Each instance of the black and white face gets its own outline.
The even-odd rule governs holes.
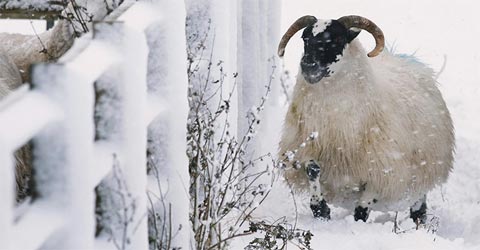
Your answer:
[[[334,72],[331,70],[331,66],[335,63],[339,61],[343,53],[345,46],[353,40],[359,33],[359,32],[348,30],[341,23],[336,20],[318,20],[315,24],[305,28],[302,37],[304,44],[304,54],[300,62],[302,74],[307,81],[312,84],[319,82],[322,78],[331,76]]]

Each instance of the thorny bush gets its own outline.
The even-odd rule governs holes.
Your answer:
[[[278,165],[272,154],[268,153],[254,157],[255,136],[261,123],[260,113],[264,110],[276,69],[276,65],[272,67],[269,81],[265,83],[265,93],[260,99],[258,105],[250,109],[247,113],[232,117],[232,107],[237,104],[234,99],[238,73],[226,72],[223,61],[214,61],[213,50],[215,40],[209,20],[207,26],[201,34],[193,19],[187,18],[187,45],[190,113],[187,128],[187,153],[189,161],[191,209],[190,219],[194,234],[196,249],[225,249],[233,238],[264,232],[269,239],[281,239],[285,243],[295,239],[308,249],[311,234],[292,227],[287,227],[285,222],[272,224],[255,221],[251,215],[266,198],[276,177],[274,167]],[[231,122],[237,119],[247,119],[245,132],[242,134],[233,130]],[[255,239],[246,249],[255,249],[267,240]]]

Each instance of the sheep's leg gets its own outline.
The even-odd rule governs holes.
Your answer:
[[[417,226],[421,224],[425,224],[427,220],[427,216],[426,212],[427,208],[426,200],[426,196],[425,194],[422,198],[415,203],[414,204],[410,209],[410,216],[417,225]]]
[[[313,213],[314,217],[326,219],[330,219],[330,209],[327,204],[325,200],[321,191],[320,182],[320,177],[321,171],[320,167],[314,160],[310,160],[306,165],[306,170],[309,180],[311,197],[310,202],[310,207]]]
[[[368,219],[372,204],[377,202],[377,199],[373,198],[372,199],[372,194],[371,190],[367,190],[365,189],[369,187],[364,186],[367,184],[363,184],[365,185],[362,185],[363,194],[360,202],[356,208],[355,209],[354,217],[355,221],[361,220],[365,222]]]
[[[361,220],[365,222],[368,218],[370,212],[370,208],[369,207],[357,206],[355,209],[354,217],[355,221]]]

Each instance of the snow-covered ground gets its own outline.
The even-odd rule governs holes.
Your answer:
[[[255,216],[272,221],[284,216],[293,224],[297,218],[297,228],[309,230],[313,233],[312,249],[346,249],[350,250],[373,249],[456,249],[480,249],[480,148],[480,99],[480,49],[476,44],[480,36],[480,28],[476,20],[480,2],[464,0],[454,2],[450,0],[394,1],[373,0],[369,1],[347,0],[328,1],[308,0],[297,1],[283,1],[282,32],[297,18],[309,14],[325,19],[354,14],[365,16],[377,23],[383,29],[388,44],[398,53],[413,54],[439,72],[446,59],[446,66],[439,78],[440,87],[454,120],[457,145],[455,167],[447,183],[431,192],[428,197],[430,227],[423,229],[415,230],[415,225],[410,221],[408,212],[399,213],[398,218],[401,233],[393,233],[395,213],[386,214],[372,212],[367,223],[355,222],[350,211],[337,208],[332,209],[332,220],[326,222],[313,219],[308,204],[308,197],[296,196],[298,208],[296,214],[294,204],[288,188],[279,183],[274,187],[273,192]],[[291,41],[286,50],[285,65],[295,76],[303,47],[299,33]],[[360,38],[366,48],[373,48],[373,39],[364,31]],[[242,243],[237,242],[235,249],[239,248]],[[243,244],[247,244],[249,239],[243,239]]]

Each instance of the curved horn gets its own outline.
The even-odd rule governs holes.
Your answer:
[[[350,16],[345,16],[338,19],[338,21],[344,25],[347,29],[354,28],[359,28],[365,30],[371,34],[372,34],[375,40],[376,44],[375,48],[369,53],[368,52],[368,57],[374,57],[378,55],[383,51],[385,44],[384,34],[380,28],[374,23],[370,20],[366,18],[359,16],[352,15]]]
[[[288,43],[290,39],[295,33],[304,28],[317,22],[317,19],[313,16],[306,15],[306,16],[301,17],[294,22],[289,28],[283,36],[279,44],[278,49],[278,55],[282,58],[285,52],[285,48]]]

